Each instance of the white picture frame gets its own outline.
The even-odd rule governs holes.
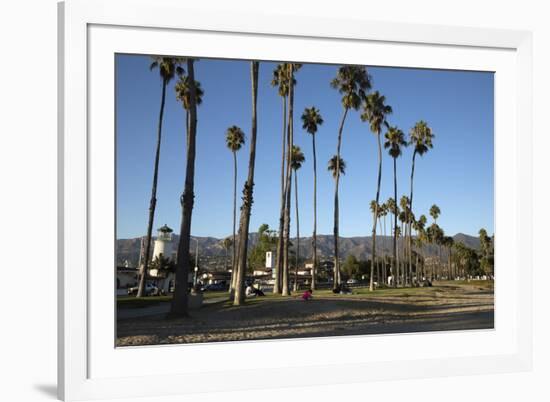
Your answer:
[[[530,32],[348,20],[328,20],[294,15],[257,15],[238,13],[218,15],[195,8],[187,9],[178,0],[70,0],[59,5],[59,295],[58,391],[60,398],[66,400],[158,396],[196,392],[323,384],[529,370],[532,364],[531,301],[532,188],[531,149],[532,38]],[[105,297],[95,284],[99,270],[93,269],[99,259],[112,260],[113,238],[97,235],[110,226],[114,216],[111,199],[113,175],[112,164],[96,162],[110,160],[109,143],[113,143],[112,107],[113,103],[109,59],[116,52],[160,54],[173,54],[181,46],[178,37],[194,38],[185,50],[203,58],[209,51],[220,57],[294,60],[305,41],[313,45],[299,61],[360,62],[364,56],[351,51],[355,48],[378,50],[380,61],[369,59],[369,64],[397,65],[430,68],[482,69],[495,71],[495,137],[496,225],[499,236],[496,259],[498,270],[495,299],[495,330],[429,334],[334,338],[115,349],[112,340],[114,298]],[[194,356],[222,352],[229,363],[244,353],[270,353],[273,357],[254,367],[240,365],[210,371],[199,364],[139,368],[139,362],[149,358],[197,362]],[[275,358],[283,350],[297,347],[307,351],[322,347],[328,350],[371,350],[367,353],[326,354],[301,365],[287,365]],[[395,357],[379,353],[387,347],[405,346],[412,335],[416,344],[447,345],[460,339],[467,346],[443,351],[437,348]],[[412,61],[416,52],[425,52],[424,63]],[[210,42],[222,42],[229,37],[234,47]],[[106,85],[99,85],[95,77],[105,78]],[[498,219],[503,214],[514,217],[505,221]],[[518,258],[521,253],[521,274]],[[145,375],[154,381],[144,381]]]

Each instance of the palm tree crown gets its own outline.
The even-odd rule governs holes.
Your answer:
[[[400,200],[400,205],[402,210],[406,210],[409,208],[410,202],[409,197],[403,195]]]
[[[344,160],[341,158],[339,158],[335,155],[329,160],[328,165],[328,171],[332,172],[333,178],[336,178],[337,174],[337,166],[339,166],[340,173],[341,175],[345,175],[346,164]]]
[[[409,144],[414,146],[415,152],[422,156],[425,153],[430,149],[433,148],[432,140],[435,136],[431,129],[425,121],[421,120],[415,124],[415,126],[410,130],[409,137]]]
[[[424,228],[427,222],[427,219],[425,215],[421,215],[417,222],[421,225],[422,228]]]
[[[378,216],[382,215],[381,214],[381,207],[379,204],[377,207],[377,204],[375,200],[371,200],[370,204],[369,204],[371,212],[374,214],[376,210],[377,212],[378,210]]]
[[[395,201],[391,196],[386,202],[386,204],[387,208],[390,213],[395,214],[399,212],[396,209],[397,206]]]
[[[305,158],[304,154],[299,146],[294,145],[292,146],[291,161],[291,167],[293,170],[297,170],[301,168],[302,164],[305,162]]]
[[[372,88],[371,78],[367,72],[366,68],[362,66],[351,65],[347,65],[339,68],[337,75],[331,82],[331,86],[339,91],[342,95],[342,103],[344,108],[358,110],[362,102],[366,97],[368,91]]]
[[[320,114],[319,110],[314,107],[309,108],[305,108],[305,109],[301,117],[303,123],[302,128],[310,134],[314,135],[318,131],[318,126],[323,124],[323,120]]]
[[[384,148],[389,150],[390,157],[397,158],[402,154],[402,147],[405,147],[407,144],[404,138],[404,134],[401,130],[396,127],[389,127],[389,128],[385,135],[386,140],[384,144]]]
[[[188,76],[180,75],[180,78],[176,84],[175,88],[176,94],[176,98],[181,101],[185,110],[189,110],[190,104],[190,93],[189,78]],[[200,82],[195,80],[195,98],[197,106],[202,104],[202,100],[204,92],[201,86]]]
[[[386,119],[387,115],[392,113],[392,109],[391,106],[385,104],[385,96],[381,95],[377,90],[375,92],[367,96],[363,105],[364,110],[361,116],[362,121],[368,121],[370,124],[370,128],[373,133],[379,134],[383,125],[388,126]]]
[[[429,211],[429,213],[435,221],[436,221],[439,216],[441,212],[439,207],[435,204],[433,205],[432,205]]]
[[[271,84],[274,87],[278,87],[278,91],[280,96],[284,97],[288,96],[289,92],[289,63],[282,63],[278,64],[273,73]],[[293,63],[293,73],[299,70],[303,64]],[[296,80],[293,76],[292,81],[293,86],[297,85],[296,84]]]
[[[176,75],[180,76],[184,74],[184,69],[180,66],[186,59],[179,57],[174,57],[154,56],[150,65],[150,69],[151,71],[159,67],[160,77],[167,82],[171,81]]]
[[[242,129],[235,125],[228,128],[226,132],[226,144],[229,149],[233,152],[235,152],[241,149],[245,142],[245,135]]]
[[[231,237],[227,237],[222,240],[221,245],[226,251],[230,249],[233,243],[233,241]]]

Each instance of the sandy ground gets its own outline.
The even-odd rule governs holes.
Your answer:
[[[117,324],[117,346],[207,342],[344,335],[374,334],[476,329],[494,328],[494,298],[492,290],[473,285],[446,286],[398,291],[394,294],[351,295],[319,296],[308,302],[304,302],[298,297],[285,298],[279,297],[269,297],[252,300],[242,307],[233,307],[227,303],[207,306],[191,313],[191,317],[183,319],[167,319],[164,314],[138,318],[120,319]]]

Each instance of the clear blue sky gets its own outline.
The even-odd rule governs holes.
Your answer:
[[[435,133],[434,148],[416,162],[414,208],[416,214],[427,213],[434,202],[442,209],[438,222],[449,236],[459,232],[475,235],[482,226],[493,234],[494,78],[492,73],[373,67],[366,67],[372,77],[373,89],[383,93],[394,112],[387,119],[406,133],[420,119],[426,120]],[[250,138],[251,109],[250,63],[244,61],[202,59],[196,63],[195,72],[205,91],[203,103],[198,110],[197,150],[195,188],[196,198],[192,222],[192,235],[222,237],[229,235],[232,229],[232,156],[225,144],[225,130],[232,125],[239,125]],[[146,232],[161,89],[158,71],[149,71],[150,58],[146,56],[116,55],[117,161],[117,239],[141,236]],[[325,121],[317,133],[318,185],[318,234],[332,234],[334,182],[326,168],[328,159],[336,152],[337,130],[342,113],[340,96],[329,84],[339,66],[307,64],[296,74],[295,107],[295,142],[305,153],[306,161],[299,172],[300,236],[310,236],[312,231],[312,201],[313,183],[311,137],[301,129],[300,117],[304,108],[313,105],[319,109]],[[347,172],[340,182],[340,233],[342,237],[370,235],[372,222],[368,203],[375,198],[377,167],[376,137],[360,119],[358,112],[350,112],[343,133],[342,155],[347,164]],[[278,228],[282,107],[281,99],[270,83],[275,63],[261,62],[259,75],[257,153],[254,198],[250,229],[254,232],[262,222]],[[181,213],[179,199],[183,186],[185,172],[184,109],[176,100],[172,81],[167,92],[154,229],[166,223],[178,232]],[[398,160],[398,198],[410,191],[409,179],[413,149],[407,148]],[[393,196],[393,161],[384,149],[381,201]],[[246,179],[249,147],[248,143],[238,154],[238,207],[243,184]],[[293,211],[292,236],[296,232]]]

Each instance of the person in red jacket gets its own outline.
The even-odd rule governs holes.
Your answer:
[[[302,300],[307,301],[312,299],[312,293],[313,293],[312,289],[309,289],[305,291],[302,296]]]

